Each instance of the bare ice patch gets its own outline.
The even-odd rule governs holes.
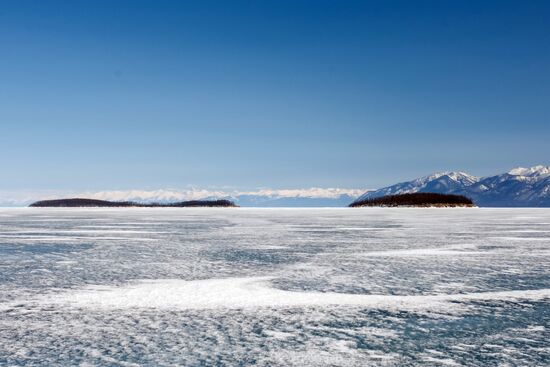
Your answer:
[[[422,295],[405,296],[353,294],[326,292],[306,292],[288,291],[271,287],[268,277],[212,279],[187,281],[174,279],[158,280],[145,280],[135,284],[120,287],[110,286],[96,286],[88,287],[83,290],[66,292],[40,300],[39,303],[70,306],[80,308],[107,309],[124,309],[147,308],[178,310],[275,308],[340,306],[356,306],[368,308],[427,311],[431,310],[446,311],[454,303],[473,301],[541,300],[550,298],[550,289],[506,291],[460,294]]]

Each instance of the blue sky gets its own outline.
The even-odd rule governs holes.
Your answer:
[[[0,1],[0,189],[84,190],[183,187],[279,188],[324,187],[374,188],[441,170],[462,170],[477,175],[500,173],[513,167],[550,163],[550,3],[545,1],[137,1]]]

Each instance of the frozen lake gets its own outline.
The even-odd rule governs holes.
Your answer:
[[[550,364],[550,209],[384,209],[380,208],[336,209],[194,209],[188,208],[166,209],[26,209],[0,209],[0,365],[187,365],[286,366],[525,365],[540,366]]]

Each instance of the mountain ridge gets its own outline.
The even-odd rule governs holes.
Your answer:
[[[376,190],[366,192],[353,202],[353,203],[383,196],[422,192],[462,195],[472,199],[477,206],[500,207],[550,207],[550,166],[537,165],[529,168],[518,167],[504,173],[492,176],[482,177],[473,176],[463,172],[457,171],[442,172],[399,183]]]

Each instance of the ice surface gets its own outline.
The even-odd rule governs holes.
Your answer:
[[[0,365],[222,365],[299,366],[430,365],[546,365],[550,358],[548,343],[550,335],[550,210],[546,209],[251,209],[36,209],[0,209]]]

